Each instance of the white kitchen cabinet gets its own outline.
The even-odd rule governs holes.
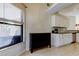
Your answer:
[[[58,34],[51,34],[51,46],[53,46],[58,47],[60,42],[61,42],[60,39],[60,35]]]
[[[55,14],[54,16],[53,14],[51,18],[52,22],[52,27],[55,26],[63,27],[67,27],[68,25],[68,19],[64,16],[59,14]]]
[[[54,15],[51,17],[52,23],[52,27],[55,26],[61,26],[60,18],[59,20],[56,15]]]
[[[72,34],[63,34],[62,38],[63,36],[63,44],[67,44],[73,41],[72,38]]]
[[[67,30],[76,30],[76,25],[75,27],[76,23],[76,17],[74,16],[69,16],[68,19],[69,17],[69,21],[68,25]]]
[[[79,33],[76,33],[76,42],[79,42]]]
[[[72,34],[70,33],[66,34],[51,34],[51,46],[58,47],[68,44],[69,44],[73,41],[72,38]]]

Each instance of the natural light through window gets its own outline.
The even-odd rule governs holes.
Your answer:
[[[23,42],[23,36],[22,38],[23,34],[23,30],[22,17],[22,10],[18,8],[12,4],[6,3],[0,3],[0,8],[1,6],[0,11],[0,49],[10,46],[11,46],[18,43]]]

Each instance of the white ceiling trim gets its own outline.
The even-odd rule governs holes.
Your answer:
[[[58,12],[64,8],[68,7],[69,6],[73,4],[71,3],[57,3],[53,5],[48,9],[48,13],[53,14],[57,12]]]

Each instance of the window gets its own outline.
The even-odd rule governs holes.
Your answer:
[[[5,23],[0,23],[0,48],[1,48],[12,45],[22,42],[22,36],[21,32],[22,30],[20,25],[15,25],[5,24],[7,23],[3,24]]]
[[[15,44],[20,43],[20,42],[23,42],[23,24],[22,24],[22,19],[21,18],[22,18],[22,11],[20,9],[14,6],[12,4],[8,4],[8,3],[2,5],[3,6],[4,10],[2,14],[3,14],[3,17],[0,17],[1,19],[0,19],[0,49],[5,48],[5,47],[11,46]],[[1,4],[0,4],[0,7],[1,7]],[[0,10],[0,13],[1,13],[1,10]],[[4,6],[3,5],[4,5]],[[1,16],[1,15],[0,15]]]

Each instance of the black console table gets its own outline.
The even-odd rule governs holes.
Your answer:
[[[30,50],[32,54],[33,50],[39,48],[47,46],[51,47],[51,33],[30,33]]]

